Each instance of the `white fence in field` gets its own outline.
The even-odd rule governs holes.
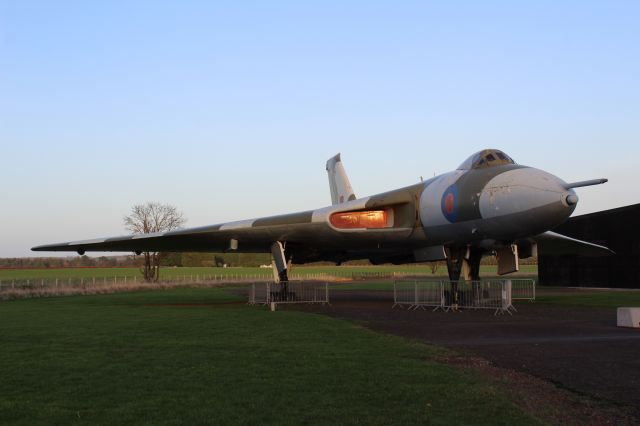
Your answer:
[[[64,288],[86,288],[112,286],[122,286],[140,284],[144,282],[139,275],[127,276],[77,277],[53,278],[26,278],[0,279],[0,292],[12,289],[21,290],[39,290],[46,289],[50,290]],[[228,272],[217,274],[162,275],[160,280],[160,284],[205,284],[228,283],[243,283],[273,280],[273,272],[254,273]],[[395,273],[377,272],[337,271],[329,273],[293,273],[289,275],[290,279],[298,281],[320,280],[325,281],[354,280],[363,279],[390,279]]]
[[[248,304],[253,305],[268,305],[272,303],[280,304],[293,303],[312,303],[329,304],[329,287],[327,282],[295,282],[289,281],[285,289],[280,283],[267,282],[261,283],[252,283],[249,289],[249,299]]]
[[[394,286],[394,307],[405,307],[412,310],[429,308],[446,311],[461,309],[482,309],[495,310],[494,314],[515,311],[513,304],[513,299],[530,300],[535,300],[535,280],[494,280],[472,281],[439,281],[411,280],[409,281],[395,281]]]
[[[81,288],[85,289],[105,287],[136,285],[145,283],[141,276],[136,275],[132,276],[75,277],[59,278],[28,278],[0,279],[0,292],[10,290],[51,290],[67,288],[77,289]],[[250,274],[234,273],[232,274],[208,275],[186,275],[161,277],[159,284],[177,285],[182,284],[189,285],[227,283],[242,283],[273,280],[273,274]],[[322,274],[307,274],[306,279],[320,279]]]

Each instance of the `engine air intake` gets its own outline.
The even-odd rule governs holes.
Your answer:
[[[376,229],[389,228],[393,226],[393,212],[390,208],[386,210],[355,211],[335,213],[331,215],[330,220],[331,224],[338,229]]]

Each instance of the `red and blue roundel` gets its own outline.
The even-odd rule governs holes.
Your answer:
[[[456,222],[457,218],[458,202],[458,189],[456,185],[452,185],[445,191],[442,197],[441,204],[441,209],[444,216],[448,221],[452,223]]]

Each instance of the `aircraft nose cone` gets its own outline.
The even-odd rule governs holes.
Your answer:
[[[563,181],[550,173],[532,168],[521,168],[502,173],[491,180],[485,187],[480,198],[480,210],[482,218],[509,218],[500,222],[502,228],[495,232],[512,233],[528,233],[543,232],[552,228],[565,221],[575,210],[578,199],[573,190],[567,190]]]

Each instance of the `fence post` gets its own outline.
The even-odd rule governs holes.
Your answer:
[[[417,306],[418,304],[418,284],[417,280],[415,281],[414,282],[414,305]]]
[[[533,299],[535,302],[536,296],[536,281],[534,280],[530,280],[532,281],[533,291]]]
[[[502,311],[505,311],[511,313],[510,310],[513,306],[512,305],[512,280],[502,280]]]
[[[501,306],[503,312],[506,308],[507,290],[507,282],[505,279],[502,283],[501,290]]]

